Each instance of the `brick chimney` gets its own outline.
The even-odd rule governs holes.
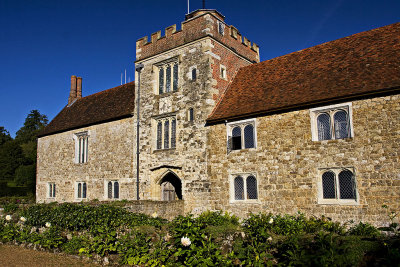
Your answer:
[[[82,97],[82,77],[77,77],[77,91],[76,98],[79,99]]]
[[[71,78],[71,85],[70,94],[68,100],[68,105],[70,105],[77,99],[81,98],[82,96],[82,79],[81,77],[77,77],[74,75],[72,75]]]

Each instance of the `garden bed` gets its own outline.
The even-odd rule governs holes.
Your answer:
[[[394,266],[400,262],[400,249],[399,228],[395,222],[397,213],[388,213],[393,223],[384,229],[378,229],[366,223],[353,224],[349,223],[345,225],[332,221],[328,218],[306,218],[303,214],[291,215],[254,214],[242,220],[234,216],[220,212],[206,212],[197,217],[191,215],[179,216],[170,221],[159,217],[155,213],[151,216],[130,212],[118,205],[103,204],[97,205],[64,203],[66,204],[42,204],[20,207],[2,215],[0,219],[0,241],[4,243],[19,244],[39,249],[83,256],[98,262],[109,264],[121,264],[143,266],[267,266],[275,265],[314,266],[364,266],[369,265]]]

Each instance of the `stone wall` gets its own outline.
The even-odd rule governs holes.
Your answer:
[[[367,221],[379,226],[388,222],[387,211],[381,207],[384,203],[392,210],[398,210],[400,206],[400,96],[394,95],[352,102],[354,136],[352,138],[322,141],[312,141],[311,130],[310,113],[308,109],[256,118],[257,148],[234,150],[228,154],[226,146],[227,134],[226,126],[222,124],[210,126],[208,152],[209,156],[208,175],[211,181],[213,209],[229,211],[242,217],[250,213],[265,212],[293,214],[300,211],[310,216],[319,216],[324,215],[341,222],[354,221]],[[359,199],[357,205],[326,205],[318,204],[318,184],[321,178],[320,169],[333,167],[349,167],[354,169]],[[251,203],[233,203],[230,199],[230,187],[229,176],[242,173],[251,173],[257,176],[259,200]]]
[[[158,217],[164,218],[170,220],[171,220],[180,215],[184,215],[184,201],[180,200],[172,201],[145,201],[147,200],[141,201],[132,201],[125,205],[126,209],[132,212],[139,213],[143,213],[152,216],[155,212]]]
[[[67,202],[82,201],[75,198],[76,186],[76,182],[87,182],[87,200],[91,200],[96,199],[101,200],[105,200],[105,181],[119,181],[120,185],[120,199],[133,199],[136,195],[136,185],[132,170],[133,168],[134,139],[133,130],[133,117],[91,126],[38,138],[37,169],[37,179],[36,196],[37,202]],[[75,163],[75,145],[74,134],[88,131],[88,161],[85,163]],[[48,198],[48,183],[56,183],[56,198]]]

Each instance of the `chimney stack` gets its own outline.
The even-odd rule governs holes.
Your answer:
[[[68,105],[70,105],[77,99],[81,98],[82,96],[82,77],[78,77],[74,75],[72,75],[71,78],[71,85],[70,94],[68,100]]]
[[[76,92],[77,84],[77,77],[74,75],[72,75],[71,78],[71,86],[70,93],[68,101],[69,106],[76,98],[77,96],[77,90]]]
[[[82,97],[82,77],[77,77],[77,91],[76,98],[79,99]]]

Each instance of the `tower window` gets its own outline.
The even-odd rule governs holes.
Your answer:
[[[156,133],[156,150],[163,149],[176,148],[176,121],[175,117],[167,117],[169,118],[164,118],[156,121],[157,132]]]
[[[170,61],[158,64],[157,63],[158,71],[158,94],[168,93],[169,92],[176,91],[178,90],[179,72],[179,65],[176,59],[171,60],[173,61],[169,60]]]
[[[192,79],[194,82],[197,78],[197,72],[196,68],[193,68],[192,71],[191,76],[192,74]]]

